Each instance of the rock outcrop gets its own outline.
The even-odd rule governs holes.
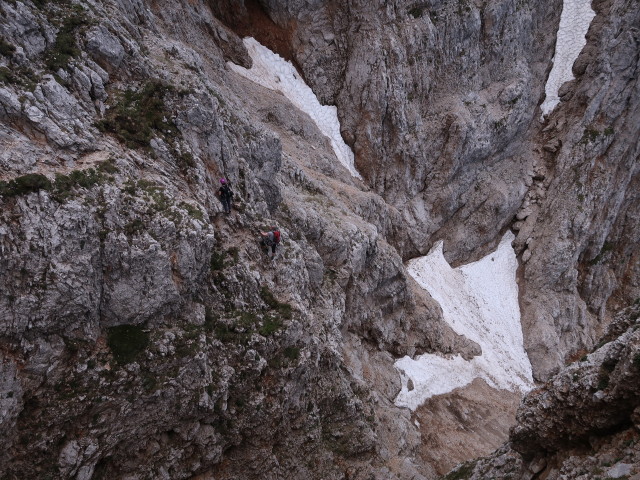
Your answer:
[[[285,106],[281,99],[226,69],[226,60],[251,63],[239,40],[212,16],[207,4],[153,4],[124,1],[80,5],[64,2],[2,4],[5,74],[0,92],[3,139],[0,244],[0,288],[2,475],[11,478],[188,478],[198,475],[219,478],[343,477],[420,478],[412,452],[420,437],[407,414],[391,403],[400,387],[392,356],[430,351],[466,351],[474,347],[443,324],[434,301],[420,294],[405,273],[401,258],[367,218],[391,222],[396,213],[378,196],[353,182],[337,182],[343,168],[334,162],[329,144],[305,115]],[[284,235],[280,253],[271,264],[256,243],[257,230],[276,222]],[[215,193],[221,176],[229,178],[236,193],[234,214],[224,217]],[[305,153],[313,144],[316,155]]]
[[[449,475],[458,479],[513,478],[525,479],[538,478],[558,479],[617,478],[636,478],[640,471],[640,392],[638,388],[640,372],[640,303],[636,303],[618,315],[601,341],[596,350],[563,369],[543,386],[529,393],[518,409],[516,426],[511,430],[510,441],[488,458],[463,465]]]

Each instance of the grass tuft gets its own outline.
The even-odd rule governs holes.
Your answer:
[[[107,343],[112,352],[117,363],[122,365],[133,362],[149,345],[149,336],[140,325],[121,325],[107,328]]]
[[[5,40],[4,38],[0,37],[0,55],[7,57],[11,57],[16,50],[16,47],[10,43]]]
[[[47,68],[55,72],[61,69],[67,69],[72,59],[81,56],[81,50],[77,47],[76,34],[80,29],[88,24],[88,19],[83,9],[78,6],[69,12],[69,16],[65,18],[59,30],[54,44],[47,53],[45,61]]]

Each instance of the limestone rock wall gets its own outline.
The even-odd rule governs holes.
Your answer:
[[[393,359],[426,351],[474,356],[479,348],[447,327],[436,304],[407,277],[402,261],[429,250],[435,240],[444,239],[447,259],[457,263],[481,256],[511,227],[518,232],[525,339],[539,378],[549,377],[568,353],[593,342],[612,309],[638,296],[637,10],[621,0],[599,1],[586,50],[574,66],[578,80],[563,88],[561,105],[543,125],[537,121],[559,16],[559,0],[537,4],[520,0],[440,2],[159,1],[111,0],[82,2],[17,0],[0,4],[0,476],[11,478],[380,478],[435,478],[440,451],[425,455],[420,446],[431,433],[392,403],[401,386]],[[354,150],[363,182],[350,177],[334,158],[329,144],[306,115],[225,67],[227,61],[252,66],[238,33],[251,32],[295,63],[323,103],[336,104],[345,140]],[[256,244],[257,231],[276,223],[284,239],[277,259],[271,263]],[[216,195],[219,177],[229,178],[236,193],[234,214],[225,217]]]
[[[445,256],[455,264],[476,259],[495,245],[506,228],[518,232],[516,245],[522,261],[524,332],[537,378],[546,379],[572,352],[593,344],[614,311],[637,298],[637,234],[637,180],[638,169],[637,134],[637,13],[626,1],[594,1],[595,16],[588,34],[587,45],[573,67],[576,79],[561,88],[561,103],[542,123],[539,118],[562,2],[402,2],[305,2],[272,0],[259,2],[278,28],[289,28],[293,58],[322,101],[337,105],[345,140],[354,148],[357,166],[371,188],[397,210],[402,220],[378,225],[404,259],[426,253],[439,238],[445,240]]]
[[[438,309],[428,297],[422,298],[405,275],[401,258],[367,218],[390,220],[391,210],[377,194],[333,179],[342,172],[332,159],[330,146],[307,117],[283,106],[282,99],[268,94],[226,69],[226,60],[251,65],[239,39],[213,16],[208,4],[120,2],[3,3],[0,26],[3,42],[0,112],[3,152],[0,167],[0,330],[1,474],[9,478],[262,478],[304,477],[319,478],[393,478],[420,475],[412,452],[420,437],[408,416],[391,403],[400,387],[391,355],[431,350],[457,351],[471,348],[440,321]],[[257,231],[275,223],[283,230],[283,244],[274,263],[257,246]],[[215,194],[220,176],[229,179],[236,193],[234,214],[225,217]],[[317,156],[299,155],[313,143]],[[370,362],[364,372],[344,367]]]

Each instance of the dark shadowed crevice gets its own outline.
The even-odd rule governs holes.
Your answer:
[[[287,27],[279,26],[272,20],[266,10],[257,0],[245,0],[244,2],[235,0],[210,0],[209,5],[214,15],[241,38],[250,36],[285,59],[295,64],[297,69],[301,71],[294,58],[292,44],[292,38],[297,26],[292,20]]]

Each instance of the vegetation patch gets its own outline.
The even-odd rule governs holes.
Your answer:
[[[144,225],[142,221],[141,220],[136,218],[130,222],[125,225],[124,228],[125,233],[129,236],[132,237],[139,233],[143,229]]]
[[[213,311],[210,307],[205,307],[205,317],[204,330],[208,332],[213,332],[219,319],[217,315]]]
[[[504,129],[506,126],[506,118],[503,117],[502,119],[496,120],[493,121],[493,127],[494,131],[498,131]]]
[[[68,16],[64,19],[56,37],[56,41],[47,53],[45,61],[47,68],[55,72],[61,69],[67,69],[71,60],[81,55],[81,50],[77,47],[76,34],[80,29],[86,27],[89,23],[88,19],[82,6],[75,4],[70,9],[65,11]]]
[[[122,365],[130,363],[136,359],[141,353],[145,351],[149,344],[149,335],[140,325],[121,325],[107,328],[107,343],[117,363]]]
[[[193,156],[190,152],[184,152],[182,153],[176,153],[176,157],[177,165],[180,170],[183,174],[187,172],[189,168],[193,168],[197,165]]]
[[[50,190],[52,187],[52,183],[45,175],[33,173],[21,176],[7,182],[5,181],[0,181],[0,196],[7,197],[12,197],[24,195],[42,190]]]
[[[43,9],[47,8],[48,6],[52,4],[63,5],[67,5],[69,2],[69,0],[32,0],[33,4],[38,8],[42,10]]]
[[[288,359],[292,361],[299,359],[300,349],[296,347],[288,347],[284,349],[283,355]]]
[[[12,56],[15,51],[16,51],[16,47],[10,43],[5,40],[4,38],[0,37],[0,55],[8,57]]]
[[[96,169],[92,168],[85,170],[76,170],[67,175],[57,174],[55,179],[54,198],[61,202],[72,196],[73,192],[76,188],[90,188],[103,181],[104,178],[102,173]]]
[[[159,81],[150,81],[138,90],[129,89],[123,92],[119,100],[108,112],[105,118],[96,123],[96,127],[102,131],[111,133],[128,147],[133,149],[148,148],[151,140],[155,136],[175,136],[178,132],[176,126],[170,119],[170,113],[166,106],[165,101],[169,93],[173,92],[174,88]]]
[[[19,79],[15,76],[11,70],[5,67],[0,67],[0,83],[5,84],[14,84],[19,83]]]
[[[408,9],[408,14],[414,18],[414,19],[418,19],[422,16],[424,11],[424,7],[419,6],[415,6]]]
[[[266,286],[261,288],[260,294],[262,299],[265,303],[271,310],[275,310],[283,319],[292,319],[292,308],[290,304],[285,303],[281,303],[276,299],[271,291]]]
[[[589,263],[590,266],[596,265],[601,262],[603,258],[606,254],[614,249],[614,245],[612,243],[608,242],[604,242],[604,243],[600,251]]]
[[[27,67],[22,66],[20,67],[13,67],[10,69],[6,67],[0,67],[0,83],[21,86],[33,92],[38,81],[38,77],[32,70]]]
[[[258,333],[265,337],[273,335],[274,333],[282,328],[282,322],[277,318],[267,315],[264,319],[262,326],[259,328]]]
[[[183,209],[193,218],[198,220],[203,221],[204,217],[202,211],[197,207],[185,202],[180,202],[179,207]]]
[[[602,367],[601,368],[605,371],[609,373],[613,372],[618,362],[618,359],[608,359],[602,363]]]
[[[599,377],[598,383],[597,386],[597,390],[605,390],[609,385],[609,375],[605,371],[601,371]]]
[[[449,473],[445,476],[444,476],[442,480],[466,480],[470,477],[473,472],[474,467],[475,469],[476,462],[472,461],[473,462],[466,462],[458,467],[454,470]]]
[[[215,336],[223,343],[243,344],[248,341],[250,337],[250,333],[244,332],[236,332],[234,328],[222,323],[218,323],[214,329]]]
[[[108,174],[117,172],[117,168],[113,162],[109,160],[98,165],[97,167],[84,170],[74,170],[69,175],[56,174],[55,181],[50,181],[45,175],[34,173],[21,176],[9,181],[0,181],[0,196],[5,197],[14,197],[24,195],[42,190],[51,191],[54,199],[62,202],[71,196],[75,188],[89,188],[106,180]]]
[[[225,259],[225,252],[213,252],[211,256],[210,263],[210,268],[213,272],[222,270],[225,266],[224,257]]]
[[[583,135],[580,141],[581,144],[593,143],[602,135],[609,136],[614,134],[614,129],[611,127],[606,127],[602,132],[594,128],[585,128]]]

